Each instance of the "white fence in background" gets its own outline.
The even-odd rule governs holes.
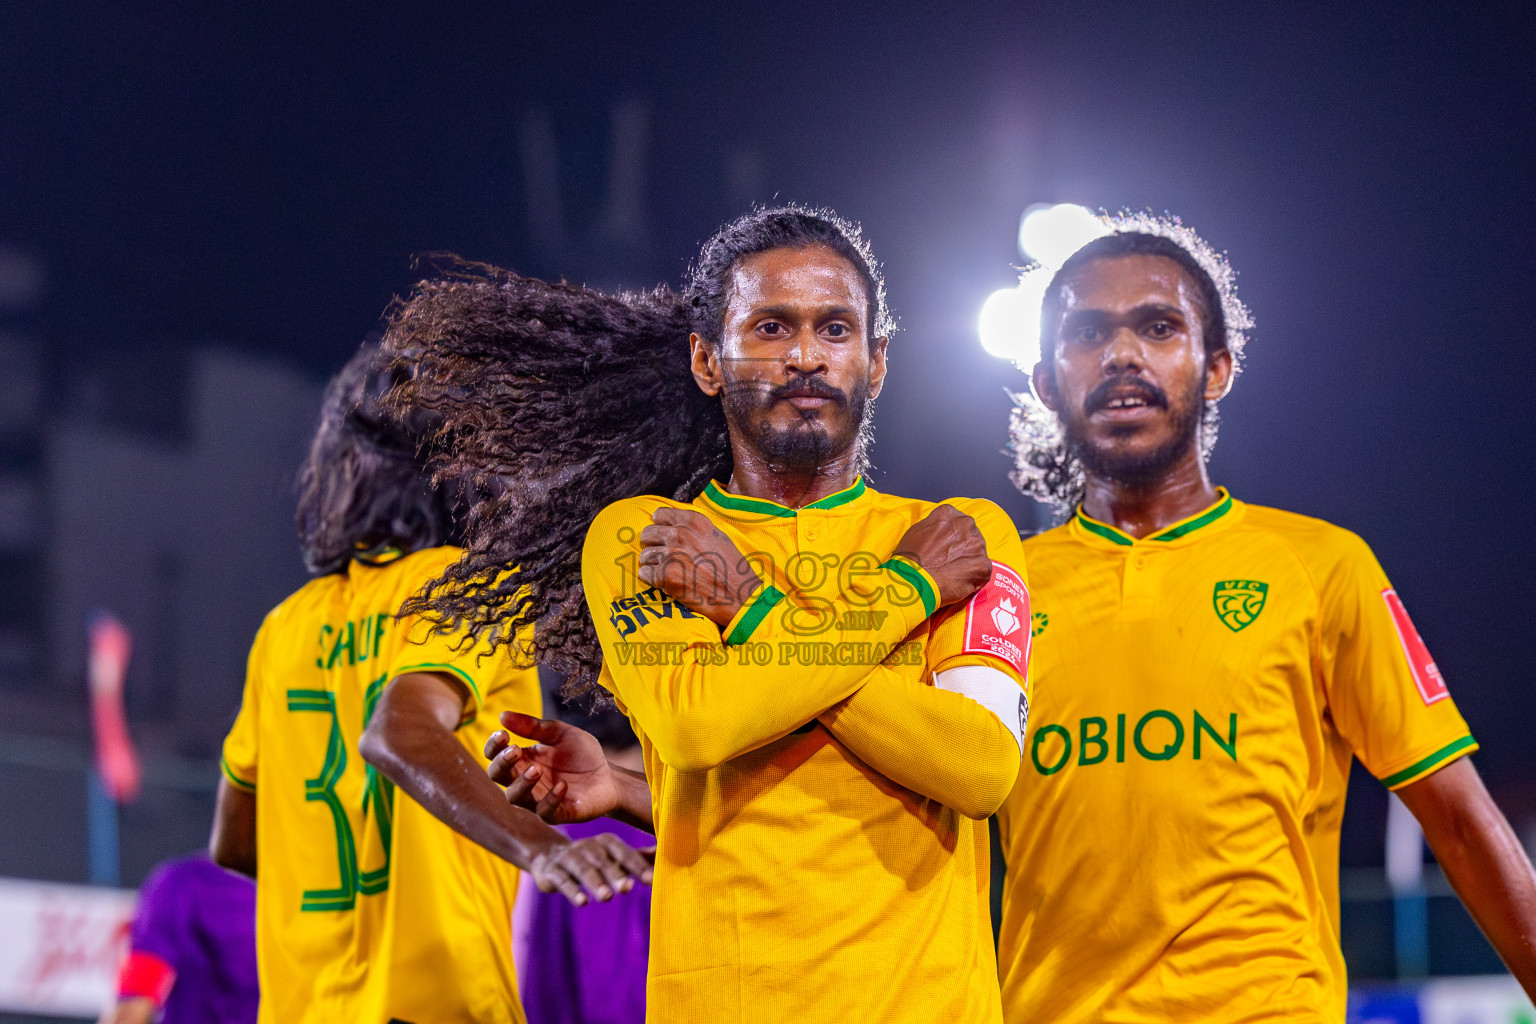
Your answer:
[[[93,1017],[102,1012],[114,995],[117,970],[126,947],[136,894],[123,890],[0,879],[0,1010],[47,1015]]]
[[[0,878],[0,1011],[95,1018],[113,998],[117,971],[126,946],[136,895],[131,891]],[[1417,984],[1359,985],[1351,995],[1350,1024],[1536,1024],[1536,1010],[1510,976],[1429,979]]]
[[[1350,999],[1349,1024],[1536,1024],[1536,1009],[1511,976],[1489,976],[1446,977],[1419,982],[1390,985],[1364,984],[1353,988]]]

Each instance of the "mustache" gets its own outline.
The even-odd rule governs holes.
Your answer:
[[[811,397],[832,400],[844,406],[848,405],[849,399],[845,392],[829,383],[817,374],[809,374],[795,373],[791,380],[771,388],[767,392],[768,398],[774,401],[797,397]]]
[[[1137,376],[1121,376],[1108,379],[1093,389],[1084,401],[1084,415],[1090,415],[1107,407],[1110,402],[1117,398],[1133,396],[1142,398],[1149,405],[1167,409],[1169,405],[1166,391]]]

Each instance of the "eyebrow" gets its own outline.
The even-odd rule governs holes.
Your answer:
[[[798,312],[797,308],[788,305],[781,304],[769,306],[758,307],[751,310],[748,315],[755,318],[763,316],[789,318]],[[818,319],[835,316],[851,317],[856,315],[856,311],[852,308],[840,305],[818,309],[815,314]]]
[[[1061,322],[1065,324],[1086,321],[1115,319],[1139,321],[1159,316],[1175,316],[1184,320],[1188,319],[1184,311],[1177,306],[1161,303],[1147,303],[1134,307],[1122,315],[1116,315],[1100,309],[1082,309],[1069,311],[1062,315]]]

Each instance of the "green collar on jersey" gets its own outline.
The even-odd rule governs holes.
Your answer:
[[[370,548],[363,548],[362,544],[357,545],[353,555],[354,560],[366,566],[377,567],[388,564],[403,557],[404,553],[401,548],[393,544],[383,543]]]
[[[703,493],[714,505],[733,511],[757,513],[780,518],[795,518],[798,511],[768,500],[728,493],[711,479]],[[802,510],[809,509],[825,510],[835,508],[853,501],[862,496],[868,488],[861,474],[851,486],[805,506]]]
[[[1218,501],[1206,510],[1173,524],[1143,539],[1143,543],[1154,542],[1169,542],[1186,536],[1220,519],[1231,511],[1234,501],[1225,489],[1217,487]],[[1138,542],[1132,536],[1110,525],[1088,517],[1079,505],[1075,517],[1079,525],[1089,532],[1122,546],[1131,546]]]

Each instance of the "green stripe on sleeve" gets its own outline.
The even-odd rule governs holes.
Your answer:
[[[932,578],[913,561],[903,556],[896,556],[883,563],[880,567],[895,573],[916,589],[922,600],[925,611],[925,617],[931,617],[937,609],[937,592]]]
[[[1467,750],[1477,746],[1475,739],[1469,734],[1450,743],[1412,765],[1381,780],[1387,788],[1392,789],[1423,776]]]
[[[453,675],[464,683],[469,689],[474,698],[477,708],[483,705],[483,699],[478,687],[474,680],[467,672],[456,666],[443,663],[421,663],[400,667],[394,670],[392,678],[412,672],[443,672]]]
[[[740,610],[724,641],[728,645],[738,645],[746,642],[772,609],[776,605],[786,596],[771,584],[765,584],[758,592],[755,598]]]
[[[222,772],[230,783],[242,791],[254,793],[256,789],[255,784],[245,781],[236,775],[225,758],[221,756],[219,761]]]

